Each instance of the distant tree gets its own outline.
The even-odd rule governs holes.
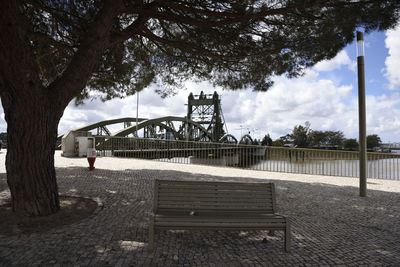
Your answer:
[[[265,91],[272,86],[272,77],[283,75],[294,77],[301,75],[305,69],[323,60],[331,59],[348,44],[354,40],[354,31],[361,26],[367,32],[390,29],[397,24],[400,0],[326,0],[322,1],[288,0],[277,1],[255,0],[204,0],[200,1],[176,0],[150,0],[146,1],[126,0],[72,0],[0,0],[0,96],[7,124],[8,146],[6,166],[13,211],[21,215],[30,216],[48,215],[57,212],[60,207],[54,162],[54,152],[58,125],[65,109],[74,98],[80,101],[86,98],[97,96],[104,100],[132,95],[153,83],[159,85],[161,95],[172,94],[186,79],[206,80],[216,85],[231,89],[252,88],[257,91]]]
[[[261,142],[261,145],[266,146],[272,146],[272,142],[273,143],[271,138],[269,134],[265,135]]]
[[[280,139],[277,139],[272,142],[272,146],[281,147],[285,144],[282,139],[278,138]]]
[[[339,131],[326,131],[327,139],[327,145],[334,147],[338,147],[340,148],[342,147],[345,140],[345,138],[343,132]]]
[[[280,137],[274,141],[273,142],[272,146],[282,146],[286,144],[293,144],[293,139],[292,139],[290,134],[286,134],[286,135]]]
[[[322,131],[316,131],[312,130],[310,134],[310,145],[313,147],[318,147],[325,146],[327,142],[327,137],[326,132]]]
[[[309,135],[310,143],[311,147],[342,147],[345,139],[343,132],[339,131],[316,131],[312,130]]]
[[[3,142],[3,144],[7,142],[7,133],[5,132],[1,132],[0,135],[0,140],[4,141]]]
[[[293,140],[293,144],[298,147],[303,148],[305,148],[309,146],[310,142],[310,136],[309,136],[311,131],[309,122],[307,122],[306,121],[305,126],[299,125],[295,126],[290,136]]]
[[[356,139],[345,139],[343,143],[343,146],[345,150],[349,150],[353,151],[358,150],[359,144]]]
[[[381,138],[376,134],[372,134],[374,135],[368,135],[366,138],[367,145],[367,149],[373,149],[380,146],[382,143]]]

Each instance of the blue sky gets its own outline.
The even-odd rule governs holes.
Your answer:
[[[268,133],[275,139],[290,132],[294,126],[310,121],[312,130],[327,130],[342,131],[347,138],[358,138],[358,111],[356,49],[355,43],[349,45],[332,60],[321,62],[306,71],[305,75],[296,79],[288,79],[284,77],[275,77],[273,87],[267,92],[252,92],[251,90],[229,91],[214,87],[206,82],[201,83],[187,82],[184,90],[179,91],[176,95],[162,99],[154,92],[154,87],[147,88],[140,93],[139,117],[155,118],[168,115],[185,116],[187,99],[190,92],[197,94],[203,91],[210,94],[216,91],[222,96],[222,108],[229,132],[238,137],[243,131],[250,131],[253,136],[259,138]],[[374,32],[365,36],[365,58],[367,117],[367,134],[378,134],[384,142],[400,142],[400,25],[395,29],[385,32]],[[99,100],[89,101],[76,108],[72,102],[65,111],[59,126],[59,134],[87,124],[102,120],[123,117],[136,117],[136,96],[132,96],[125,99],[117,99],[103,103]],[[0,108],[0,132],[6,131],[6,125],[2,108]],[[117,130],[123,125],[117,125],[110,130]]]
[[[385,32],[374,32],[365,36],[365,66],[366,88],[366,94],[376,96],[380,95],[388,90],[387,86],[388,82],[387,78],[384,76],[385,70],[385,61],[388,55],[388,49],[385,45],[386,36]],[[353,42],[343,50],[347,55],[349,60],[351,60],[351,65],[347,65],[345,60],[341,66],[336,69],[325,71],[320,71],[320,78],[337,80],[339,82],[345,84],[352,84],[355,89],[357,89],[357,79],[355,79],[357,72],[356,46]],[[352,95],[357,96],[357,90],[353,90],[352,91]]]

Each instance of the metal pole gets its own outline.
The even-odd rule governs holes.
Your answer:
[[[186,117],[186,140],[188,143],[189,139],[189,120],[187,116]]]
[[[137,105],[136,120],[136,130],[135,132],[137,138],[138,136],[138,117],[139,101],[139,91],[136,92],[137,96]]]
[[[364,60],[364,37],[362,32],[357,32],[357,52],[358,74],[358,86],[359,108],[359,153],[360,175],[360,197],[365,197],[367,189],[367,168],[366,170],[367,162],[366,137],[366,114],[365,91],[365,83]]]

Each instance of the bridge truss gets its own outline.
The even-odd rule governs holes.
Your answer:
[[[199,95],[193,95],[191,92],[188,98],[188,107],[187,118],[191,121],[196,122],[205,128],[214,141],[220,140],[225,134],[224,127],[225,124],[222,112],[220,98],[216,91],[214,94],[204,94],[202,90]]]
[[[205,94],[201,91],[200,95],[194,95],[191,93],[188,98],[188,109],[186,117],[168,116],[152,119],[128,117],[102,121],[84,126],[73,131],[92,131],[92,135],[99,136],[138,137],[138,132],[142,133],[144,138],[151,138],[177,140],[229,143],[252,143],[251,136],[244,136],[238,141],[233,135],[227,134],[224,130],[225,121],[223,117],[219,95],[215,92],[212,94]],[[109,129],[109,125],[123,123],[123,128],[113,133]],[[59,135],[60,139],[64,135]]]
[[[138,118],[138,124],[135,123],[136,119],[129,117],[102,121],[85,126],[74,130],[75,131],[94,131],[94,136],[119,136],[121,137],[136,136],[139,131],[143,131],[143,138],[154,138],[180,140],[197,141],[214,142],[219,141],[213,139],[213,137],[203,126],[196,122],[189,120],[185,117],[168,116],[152,119]],[[116,124],[123,123],[125,128],[114,133],[113,133],[108,129],[110,125]]]

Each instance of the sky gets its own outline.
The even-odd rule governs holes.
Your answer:
[[[311,68],[307,69],[303,77],[289,79],[283,76],[273,78],[275,84],[266,92],[254,92],[250,89],[246,90],[232,91],[213,86],[207,82],[197,83],[189,81],[184,84],[184,88],[175,95],[163,99],[154,91],[156,87],[150,86],[139,93],[139,118],[156,118],[169,115],[174,116],[185,116],[187,112],[187,98],[190,92],[197,95],[202,91],[207,94],[211,94],[216,90],[221,97],[222,110],[228,131],[238,138],[243,134],[249,132],[255,138],[261,138],[268,133],[274,140],[291,132],[296,125],[305,125],[306,121],[310,122],[312,130],[323,130],[342,131],[346,138],[358,138],[358,94],[356,46],[354,42],[338,53],[336,57],[330,60],[320,62]],[[400,142],[400,25],[394,29],[383,32],[374,32],[364,36],[365,44],[365,71],[366,91],[367,135],[374,134],[379,135],[384,143],[391,142]],[[115,99],[104,103],[99,100],[87,100],[83,105],[77,106],[72,101],[66,109],[59,125],[59,134],[99,121],[123,117],[136,117],[137,107],[136,95],[121,99]],[[4,112],[0,105],[0,132],[6,131],[7,125],[4,119]],[[123,125],[115,125],[109,129],[115,131],[121,129]]]

